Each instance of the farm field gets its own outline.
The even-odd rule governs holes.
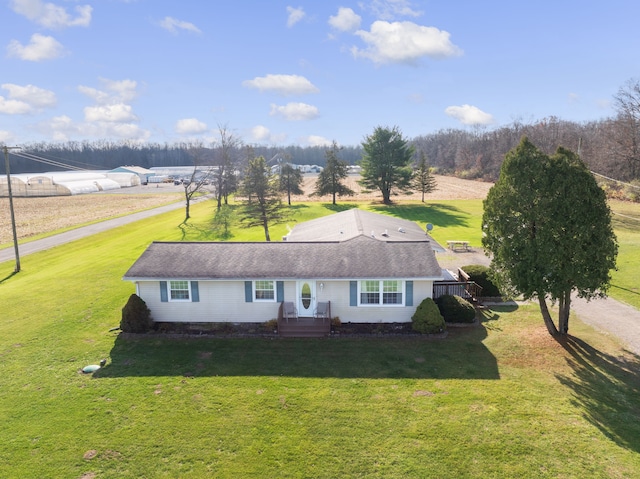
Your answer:
[[[182,201],[184,197],[181,186],[163,185],[158,189],[151,185],[119,190],[107,193],[61,197],[37,198],[14,198],[14,206],[19,240],[29,239],[40,235],[126,214],[166,204],[175,201]],[[438,199],[483,199],[492,184],[481,182],[463,180],[453,177],[437,176],[438,189],[426,196],[426,202]],[[11,224],[8,198],[0,198],[0,247],[12,241]],[[304,180],[305,195],[293,196],[291,202],[327,202],[327,197],[310,197],[317,176],[307,175]],[[375,193],[363,194],[357,182],[358,176],[349,176],[347,185],[358,193],[352,197],[341,198],[340,202],[367,201],[376,201]],[[415,194],[396,197],[400,200],[420,200],[420,195]]]
[[[509,478],[635,478],[640,465],[640,358],[621,349],[615,341],[574,320],[569,341],[558,343],[547,334],[536,306],[512,304],[483,310],[479,327],[450,330],[447,339],[372,338],[368,339],[276,340],[269,338],[174,338],[158,335],[131,338],[110,329],[118,325],[122,308],[134,286],[119,279],[152,240],[200,240],[210,238],[211,205],[194,204],[192,226],[179,229],[184,213],[178,210],[24,258],[22,273],[11,275],[11,263],[0,264],[0,296],[3,308],[0,324],[0,477],[136,478],[140,477],[221,478],[254,477]],[[432,200],[427,206],[414,202],[390,206],[388,213],[412,219],[433,218],[436,240],[452,234],[478,238],[480,200]],[[333,212],[320,202],[299,205],[299,219]],[[107,366],[91,376],[80,373],[81,368],[107,358]],[[233,239],[260,238],[260,231],[237,230]],[[630,242],[638,233],[630,220],[625,232]],[[274,238],[286,232],[285,224],[274,229]],[[367,203],[362,206],[381,212],[383,206]]]

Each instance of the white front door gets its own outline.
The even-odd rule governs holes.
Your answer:
[[[309,280],[300,280],[297,284],[297,296],[298,300],[297,302],[298,316],[303,317],[309,317],[313,316],[316,306],[315,281]]]

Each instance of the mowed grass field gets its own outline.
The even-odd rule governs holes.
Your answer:
[[[0,477],[128,478],[279,477],[479,478],[484,477],[636,478],[640,470],[640,358],[621,349],[618,343],[573,320],[570,339],[560,344],[547,334],[536,306],[508,305],[483,310],[480,327],[450,330],[446,339],[363,338],[359,339],[289,340],[262,338],[172,338],[160,335],[132,339],[110,330],[119,324],[120,310],[135,287],[120,278],[152,240],[215,240],[211,227],[214,206],[206,202],[193,206],[193,220],[180,227],[185,212],[179,210],[22,258],[22,272],[13,276],[11,262],[0,263],[0,421]],[[388,208],[367,202],[360,207],[434,224],[435,239],[464,238],[479,245],[480,199],[401,203]],[[640,229],[629,217],[616,226],[624,258],[631,264]],[[297,222],[355,205],[316,202],[294,205]],[[232,229],[233,240],[263,240],[262,230]],[[91,376],[80,373],[81,368],[107,358],[107,366]],[[273,238],[286,234],[286,224],[272,228]],[[622,214],[639,216],[632,206]]]

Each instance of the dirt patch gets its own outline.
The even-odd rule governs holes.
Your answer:
[[[425,195],[425,201],[463,199],[484,199],[493,184],[487,182],[468,180],[446,176],[434,175],[437,185],[436,190]],[[355,192],[354,196],[339,197],[339,202],[350,201],[381,201],[381,195],[380,191],[364,192],[358,182],[360,175],[349,175],[343,183]],[[292,202],[309,201],[320,201],[324,202],[332,200],[330,195],[319,197],[310,195],[314,190],[318,175],[305,175],[303,182],[303,195],[292,196]],[[409,195],[400,195],[391,197],[393,201],[420,201],[422,197],[421,193],[414,193]]]

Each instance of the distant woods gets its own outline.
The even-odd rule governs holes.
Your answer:
[[[435,173],[473,179],[496,181],[506,153],[517,146],[524,135],[545,154],[553,154],[561,146],[579,154],[589,169],[599,174],[627,182],[640,179],[640,82],[632,79],[619,89],[612,102],[617,113],[614,117],[583,123],[572,122],[553,117],[527,122],[517,120],[508,125],[493,129],[446,129],[408,139],[414,153],[414,167],[419,161],[422,152]],[[46,158],[87,169],[110,169],[125,165],[148,167],[184,166],[195,164],[187,145],[136,144],[124,142],[94,141],[95,142],[39,143],[23,145],[24,151]],[[263,156],[269,165],[278,156],[293,164],[326,166],[326,152],[331,145],[307,147],[296,146],[276,147],[252,146],[255,156]],[[11,171],[15,173],[35,173],[55,170],[53,166],[11,155]],[[364,152],[362,146],[340,146],[340,160],[352,165],[361,162]],[[213,145],[204,149],[201,164],[216,164],[220,146]],[[362,132],[364,141],[370,132]],[[4,173],[4,164],[0,163],[0,172]],[[237,156],[246,157],[239,151]]]

